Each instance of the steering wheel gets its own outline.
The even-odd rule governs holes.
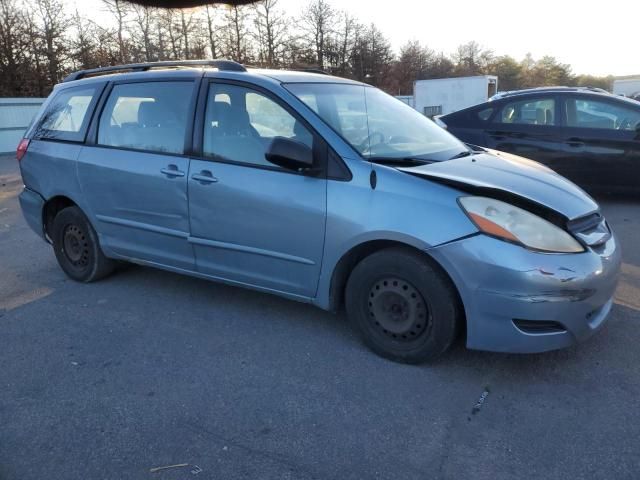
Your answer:
[[[385,137],[383,133],[379,131],[373,131],[368,135],[362,143],[358,145],[358,150],[363,151],[368,148],[370,149],[371,146],[385,142]],[[377,138],[379,138],[378,142],[372,141]]]

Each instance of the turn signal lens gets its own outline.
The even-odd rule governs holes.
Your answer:
[[[23,138],[20,142],[17,148],[16,153],[16,157],[18,161],[21,161],[25,154],[26,154],[29,144],[29,140],[25,138]]]

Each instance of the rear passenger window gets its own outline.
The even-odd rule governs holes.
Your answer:
[[[114,85],[101,115],[98,131],[98,144],[102,145],[140,150],[182,154],[184,150],[185,136],[189,106],[193,88],[193,82],[150,82]]]
[[[549,99],[527,100],[507,103],[494,121],[498,123],[511,124],[546,125],[555,125],[555,99]]]
[[[54,139],[70,141],[83,141],[90,115],[88,114],[93,101],[96,95],[97,87],[74,88],[62,90],[52,100],[47,108],[35,133],[35,138]]]

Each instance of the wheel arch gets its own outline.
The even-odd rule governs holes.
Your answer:
[[[76,201],[65,195],[55,195],[50,198],[44,203],[42,211],[42,221],[44,234],[48,241],[51,241],[50,231],[53,220],[58,213],[65,208],[73,206],[80,208]]]
[[[464,318],[461,326],[466,329],[466,314],[459,290],[451,276],[443,266],[432,256],[425,250],[404,242],[396,240],[384,239],[377,239],[363,242],[356,245],[343,254],[336,264],[332,272],[329,288],[329,310],[334,312],[339,310],[343,306],[344,302],[345,288],[350,275],[356,265],[362,260],[368,256],[383,249],[395,247],[405,249],[419,256],[436,268],[447,278],[456,295],[460,310]]]

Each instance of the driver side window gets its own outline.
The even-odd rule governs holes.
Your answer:
[[[571,98],[566,101],[566,122],[569,127],[590,128],[612,130],[635,131],[640,122],[640,109],[636,111],[621,105],[597,100],[577,98]]]
[[[265,154],[274,138],[282,137],[299,142],[311,148],[313,144],[313,135],[302,123],[276,102],[260,92],[242,86],[227,84],[211,84],[209,88],[205,117],[203,137],[203,154],[209,157],[252,165],[280,168],[265,159]]]

